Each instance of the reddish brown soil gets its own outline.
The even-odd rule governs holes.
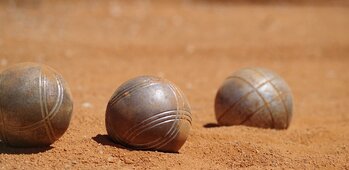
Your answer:
[[[127,169],[131,168],[142,169],[188,169],[277,168],[312,169],[316,168],[333,169],[349,169],[349,18],[349,7],[347,1],[323,1],[316,5],[294,1],[281,4],[276,1],[254,2],[238,2],[207,0],[183,1],[120,1],[46,1],[32,0],[19,3],[0,1],[0,61],[1,69],[16,63],[28,61],[43,63],[52,66],[62,74],[70,85],[75,101],[74,115],[70,127],[64,136],[49,148],[43,149],[17,149],[5,147],[0,143],[0,169]],[[133,77],[146,74],[160,76],[170,80],[179,86],[188,97],[192,108],[193,126],[188,140],[178,154],[129,150],[109,141],[106,135],[104,120],[106,104],[115,89],[123,82]],[[272,69],[281,75],[289,84],[293,92],[295,105],[293,118],[289,130],[276,130],[252,128],[243,126],[225,127],[215,127],[213,104],[216,91],[226,76],[240,68],[247,66],[260,66]]]

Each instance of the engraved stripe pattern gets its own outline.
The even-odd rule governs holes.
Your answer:
[[[149,149],[154,148],[158,148],[155,146],[159,145],[166,144],[168,143],[165,141],[170,141],[172,140],[167,138],[170,138],[167,136],[171,136],[170,137],[179,130],[177,129],[172,129],[164,136],[166,137],[156,139],[156,140],[148,142],[149,143],[135,144],[136,146],[145,148]],[[166,123],[172,122],[176,123],[176,120],[178,119],[175,119],[176,115],[171,115],[171,117],[168,117],[167,120],[162,120],[156,124],[152,126],[147,128],[147,129],[141,131],[139,135],[146,131],[147,130],[151,129]],[[184,119],[181,117],[177,120],[182,119]]]
[[[176,100],[176,110],[167,111],[153,115],[153,116],[148,118],[129,130],[126,134],[128,134],[126,138],[129,142],[133,143],[134,146],[138,148],[145,149],[158,149],[164,146],[174,139],[178,134],[180,125],[179,127],[180,120],[184,119],[191,122],[191,118],[189,112],[183,110],[179,110],[179,99],[176,92],[172,87],[171,85],[167,84],[173,93]],[[166,134],[164,136],[154,140],[146,143],[136,144],[131,141],[135,139],[135,138],[143,133],[148,130],[161,125],[169,122],[173,122],[170,128]],[[186,113],[180,115],[179,112],[184,112]],[[132,132],[131,129],[136,129]]]
[[[144,149],[159,149],[166,145],[178,136],[180,129],[182,121],[187,121],[190,125],[192,120],[190,111],[185,110],[185,101],[181,101],[184,103],[180,103],[180,100],[183,100],[181,95],[177,88],[176,88],[170,83],[166,81],[166,86],[170,89],[174,96],[176,101],[176,109],[157,113],[143,120],[127,130],[125,133],[119,135],[115,132],[113,128],[108,128],[113,135],[114,140],[126,145],[130,144],[133,148]],[[159,80],[148,79],[134,85],[126,88],[116,93],[110,100],[108,105],[108,109],[111,109],[113,105],[120,101],[123,97],[131,94],[141,89],[151,86],[159,84]],[[136,138],[148,131],[164,124],[168,124],[168,131],[163,135],[151,141],[139,143],[135,143]],[[108,121],[106,126],[110,127],[110,123]]]
[[[185,107],[185,99],[184,101],[185,97],[183,95],[182,91],[178,88],[170,83],[169,84],[174,90],[175,88],[175,90],[179,96],[182,102],[182,109],[186,108]]]
[[[41,112],[43,119],[30,125],[18,127],[12,126],[8,126],[8,129],[12,131],[20,132],[25,131],[30,131],[39,128],[44,124],[46,127],[51,138],[54,139],[52,135],[53,134],[55,133],[48,128],[50,128],[47,122],[51,122],[50,121],[58,112],[63,102],[64,94],[63,90],[64,90],[61,80],[56,75],[57,93],[57,98],[53,107],[51,111],[49,112],[48,113],[47,106],[47,101],[46,87],[47,85],[46,80],[44,75],[40,75],[39,80],[39,88],[40,104]]]
[[[109,103],[110,107],[111,106],[118,102],[121,98],[125,96],[125,94],[129,94],[137,90],[148,87],[159,83],[152,82],[146,81],[144,82],[143,82],[139,84],[137,84],[133,86],[131,86],[119,92],[118,93],[117,95],[113,96]]]
[[[164,136],[166,137],[156,139],[156,140],[147,143],[139,144],[136,145],[147,149],[156,148],[162,148],[160,147],[155,147],[160,143],[161,145],[165,145],[175,138],[178,135],[174,135],[174,136],[172,135],[178,131],[179,133],[179,129],[174,129],[170,131]],[[175,124],[176,119],[172,118],[173,119],[167,120],[156,125],[152,127],[152,128],[165,123],[174,122]],[[183,120],[183,116],[180,116],[178,120]],[[161,139],[161,141],[165,140],[169,142],[159,142]],[[169,136],[172,138],[167,140],[168,136]],[[184,118],[184,120],[189,120],[186,118]],[[156,144],[155,146],[151,146],[155,144]],[[175,116],[174,114],[173,116]],[[161,144],[162,143],[164,144]]]
[[[252,117],[261,110],[265,107],[266,107],[266,102],[265,104],[258,108],[244,120],[239,124],[244,124],[245,123]],[[279,100],[279,96],[274,96],[276,97],[272,97],[274,98],[267,103],[269,104],[277,100],[278,98]],[[284,93],[280,93],[281,96],[286,95]]]
[[[181,125],[183,122],[179,119],[180,115],[180,112],[179,112],[182,108],[180,107],[179,102],[180,100],[184,101],[183,100],[180,95],[178,95],[179,92],[175,89],[174,85],[173,85],[170,83],[168,83],[168,85],[171,89],[173,92],[176,99],[177,109],[177,116],[178,116],[176,120],[174,121],[173,126],[177,126],[173,128],[175,129],[174,130],[167,138],[167,136],[165,137],[163,142],[156,145],[153,147],[160,148],[161,148],[165,146],[174,139],[176,138],[180,131]]]
[[[47,116],[47,107],[46,90],[46,83],[47,85],[46,77],[43,72],[44,71],[40,70],[39,87],[39,91],[40,105],[42,118],[48,117]],[[46,131],[46,132],[48,136],[50,141],[53,141],[53,137],[54,138],[51,131],[50,130],[49,126],[46,120],[45,120],[43,124],[44,124]]]
[[[159,138],[162,139],[158,142],[154,143],[154,144],[149,146],[149,148],[161,148],[171,141],[178,135],[180,126],[179,111],[180,110],[179,105],[179,100],[178,96],[170,83],[166,84],[168,85],[173,93],[176,100],[176,108],[177,106],[176,112],[176,116],[173,120],[172,119],[173,123],[170,129],[167,133],[163,138]]]
[[[255,87],[251,84],[249,83],[252,88],[253,88],[252,90],[241,97],[225,111],[218,117],[219,122],[226,114],[228,112],[235,109],[235,107],[237,107],[240,102],[244,101],[244,99],[245,99],[251,94],[257,91],[257,89],[258,89],[271,81],[275,79],[274,78],[269,80],[268,80],[262,83],[256,87]],[[240,77],[236,76],[231,76],[226,79],[231,79],[235,78],[241,80],[245,82],[247,82],[246,80]]]
[[[175,117],[177,113],[177,110],[169,110],[171,111],[167,111],[160,113],[156,114],[144,120],[124,133],[125,139],[128,141],[132,140],[141,133],[139,132],[142,131],[142,132],[156,126],[160,123],[161,124],[162,122]],[[179,112],[183,113],[183,116],[182,114],[181,118],[190,122],[191,122],[191,119],[189,114],[188,111],[180,110]]]
[[[281,96],[282,94],[282,92],[278,89],[274,83],[273,84],[271,79],[269,82],[269,84],[271,84],[278,94],[278,97],[281,101],[283,105],[284,109],[286,113],[286,122],[287,124],[289,120],[288,116],[289,118],[289,113],[284,100],[283,100]],[[255,69],[251,69],[254,71],[259,74],[265,78],[267,77],[262,73],[259,71]]]
[[[150,86],[158,84],[159,83],[152,82],[148,79],[140,83],[129,87],[119,92],[114,96],[111,99],[108,105],[108,110],[115,104],[124,97],[125,94],[131,94],[140,89],[150,87]],[[113,131],[115,138],[115,140],[121,143],[125,144],[127,142],[123,142],[117,133],[116,134],[114,130]],[[112,129],[114,128],[110,128],[108,129]]]
[[[238,77],[235,77],[245,82],[254,89],[252,90],[255,91],[257,94],[263,101],[271,117],[271,126],[273,129],[275,125],[274,121],[274,118],[271,110],[269,104],[263,96],[258,90],[258,87],[257,89],[248,81],[242,78]],[[267,82],[271,81],[269,80],[265,81]]]
[[[154,82],[150,82],[153,80],[149,79],[147,79],[143,81],[132,86],[126,88],[116,93],[110,100],[108,104],[108,106],[107,110],[110,110],[112,106],[118,102],[120,100],[127,94],[131,94],[136,91],[143,88],[146,88],[153,85],[158,84]],[[108,128],[113,131],[112,132],[114,135],[114,140],[115,140],[123,144],[126,144],[119,136],[113,129],[114,128]],[[107,125],[110,127],[110,126],[109,122]]]
[[[48,133],[50,133],[54,141],[56,138],[50,119],[50,118],[45,119],[45,118],[51,116],[49,115],[55,116],[59,110],[60,107],[63,101],[63,87],[61,81],[58,77],[58,75],[53,76],[55,77],[57,86],[57,98],[54,106],[50,112],[48,111],[47,100],[48,102],[47,95],[47,88],[48,90],[47,83],[48,85],[47,81],[44,81],[45,86],[43,88],[43,93],[44,91],[43,98],[45,111],[45,115],[44,119],[48,127]]]
[[[142,125],[143,126],[139,126],[139,128],[131,133],[126,139],[126,140],[131,141],[135,139],[136,137],[140,135],[144,132],[148,130],[166,123],[176,120],[176,118],[185,120],[190,121],[189,116],[186,114],[180,115],[179,117],[176,115],[177,113],[178,112],[175,110],[164,112],[160,114],[157,114],[162,116],[154,117],[152,121]],[[180,112],[182,112],[181,110]]]

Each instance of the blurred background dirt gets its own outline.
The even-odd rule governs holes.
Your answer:
[[[255,0],[243,1],[216,0],[168,1],[80,1],[76,0],[50,1],[31,0],[25,1],[2,1],[0,3],[0,69],[16,63],[29,61],[47,64],[60,71],[70,85],[75,102],[74,115],[70,127],[64,136],[49,148],[35,149],[21,149],[9,148],[0,143],[0,169],[154,169],[230,169],[241,168],[332,169],[349,169],[349,20],[349,1],[331,0],[310,1],[295,0],[281,1],[273,0],[259,1]],[[193,127],[187,142],[178,154],[147,151],[134,151],[110,142],[106,135],[104,117],[106,105],[114,90],[123,82],[133,77],[146,74],[163,77],[170,80],[179,86],[187,96],[192,107]],[[215,94],[219,86],[227,76],[238,69],[249,66],[259,66],[271,69],[278,73],[289,83],[294,95],[294,115],[289,130],[260,129],[242,126],[224,127],[216,127],[213,107]]]

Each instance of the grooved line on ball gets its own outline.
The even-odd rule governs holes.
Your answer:
[[[148,80],[146,80],[141,83],[127,88],[119,92],[119,94],[115,96],[110,100],[112,100],[109,105],[108,103],[109,108],[120,100],[124,94],[124,93],[128,92],[128,94],[132,94],[134,92],[143,88],[145,88],[154,85],[158,84],[158,82],[151,82],[151,79]],[[120,137],[118,137],[121,144],[122,143],[126,143],[128,142],[123,142]],[[129,136],[129,134],[127,133],[133,132],[129,130],[124,134],[128,134],[127,136]],[[127,139],[130,137],[127,137],[125,141],[129,141]]]
[[[271,86],[272,85],[275,90],[278,94],[278,97],[281,101],[284,107],[286,114],[286,123],[288,127],[289,116],[289,113],[285,103],[283,99],[281,97],[282,92],[280,92],[280,91],[276,86],[273,82],[272,84],[273,79],[269,80],[268,81]],[[264,74],[257,70],[253,69],[252,70],[261,75],[265,78],[267,78]]]
[[[160,138],[155,141],[160,141],[158,142],[154,142],[147,148],[155,148],[159,149],[166,145],[167,144],[171,141],[178,135],[179,131],[179,125],[178,125],[180,121],[179,120],[179,100],[177,95],[173,89],[170,83],[168,84],[171,89],[171,90],[174,94],[176,101],[177,110],[175,119],[171,120],[174,122],[173,123],[170,129],[163,138]],[[172,121],[170,120],[166,122],[170,122]],[[177,129],[176,127],[177,125]]]
[[[111,106],[118,102],[125,94],[126,93],[130,94],[135,91],[140,89],[144,88],[157,84],[156,82],[151,82],[147,81],[145,82],[144,82],[140,84],[135,85],[123,90],[116,95],[112,98],[109,105]]]
[[[177,100],[177,105],[178,105],[177,109],[178,111],[185,110],[186,110],[185,107],[185,103],[184,99],[185,99],[183,95],[182,95],[183,93],[174,85],[169,82],[168,84],[170,88],[171,88],[174,93],[175,96]],[[187,111],[188,116],[190,119],[191,120],[192,120],[191,117],[191,115],[190,111]],[[182,101],[182,105],[180,107],[179,105],[179,101]],[[181,112],[178,112],[178,114],[181,114]],[[191,125],[191,121],[190,120],[190,122]],[[179,99],[178,97],[179,95]]]
[[[179,110],[186,110],[184,109],[185,107],[185,100],[184,102],[185,96],[184,98],[183,94],[180,89],[175,86],[170,84],[171,87],[175,89],[178,95],[179,95],[182,102],[182,108]]]
[[[169,119],[171,119],[175,116],[178,116],[172,113],[178,113],[178,111],[176,110],[169,110],[171,111],[166,111],[152,116],[139,123],[135,126],[129,129],[124,135],[126,140],[132,140],[139,135],[144,131],[151,129],[153,126],[162,124],[162,122],[161,121]],[[190,118],[188,115],[187,111],[180,111],[180,112],[184,113],[181,116],[181,118],[186,120],[189,122],[191,122]]]
[[[175,137],[178,133],[179,129],[177,128],[172,128],[163,138],[159,138],[153,141],[146,143],[138,144],[134,144],[136,145],[148,148],[160,148],[165,145]],[[165,117],[158,121],[162,121],[157,123],[151,126],[146,128],[139,132],[139,133],[135,138],[139,135],[148,130],[167,123],[172,122],[177,123],[175,122],[181,119],[183,119],[187,120],[184,116],[180,116],[180,117],[176,119],[176,115],[170,115]],[[156,147],[159,146],[161,147]]]
[[[47,110],[46,87],[45,74],[44,76],[43,70],[40,70],[39,87],[39,93],[40,103],[41,113],[43,120],[46,116],[47,118]],[[53,141],[53,137],[50,129],[48,124],[46,120],[44,122],[44,127],[45,125],[46,132],[50,141]]]
[[[258,91],[255,89],[257,89],[263,86],[269,82],[267,81],[264,82],[255,88],[252,85],[252,90],[241,97],[233,104],[225,111],[218,117],[218,121],[219,121],[225,116],[227,112],[234,109],[239,103],[245,99],[251,94],[253,94],[251,93]],[[240,77],[236,76],[231,76],[227,78],[229,79],[233,79],[233,78],[241,80],[245,82],[246,82],[246,80]]]
[[[124,89],[118,92],[119,91],[116,91],[110,100],[110,102],[108,103],[114,104],[118,98],[124,95],[124,93],[125,93],[130,90],[134,88],[137,88],[137,86],[141,86],[141,85],[149,83],[149,80],[145,80],[137,84],[127,87]]]
[[[252,117],[266,106],[264,103],[262,106],[258,108],[244,120],[239,124],[244,124],[245,123]],[[277,98],[278,100],[278,96],[274,97],[273,99],[268,102],[269,104],[275,101],[276,101]],[[286,95],[284,93],[280,93],[281,96]]]
[[[56,79],[57,83],[58,92],[56,102],[54,106],[47,116],[43,117],[43,119],[37,122],[27,126],[19,127],[11,126],[9,129],[16,132],[27,131],[33,130],[40,127],[42,124],[43,122],[45,125],[46,120],[48,120],[54,117],[57,113],[62,104],[64,95],[63,92],[63,88],[59,79],[58,78]],[[42,115],[44,111],[45,111],[43,102],[43,93],[41,88],[42,84],[42,80],[40,75],[39,80],[39,85],[40,89],[39,90],[41,111]]]
[[[180,114],[180,110],[183,108],[180,108],[179,103],[179,99],[184,100],[181,98],[178,98],[177,92],[174,86],[169,81],[168,84],[174,94],[176,100],[177,110],[177,117],[174,121],[173,125],[174,131],[170,132],[167,133],[162,142],[160,142],[156,145],[153,147],[161,148],[165,146],[175,138],[179,133],[181,126],[182,122],[179,120],[181,115]],[[182,97],[181,94],[180,97]],[[177,128],[175,127],[176,125],[177,127]]]
[[[164,140],[153,147],[161,148],[168,144],[171,141],[178,135],[181,125],[182,122],[179,120],[180,116],[179,112],[181,108],[180,109],[179,103],[180,99],[177,92],[175,88],[174,87],[171,82],[167,82],[169,88],[170,88],[174,95],[176,102],[176,106],[177,110],[176,115],[177,117],[175,119],[171,128],[173,128],[173,131],[170,133],[169,131],[164,138]]]
[[[47,81],[44,87],[44,99],[45,103],[44,101],[45,111],[45,117],[49,116],[50,114],[48,110],[47,102],[48,100],[47,89],[48,89],[47,85]],[[50,112],[53,110],[57,109],[55,108],[59,102],[59,97],[61,92],[60,91],[60,82],[59,82],[57,77],[55,75],[57,87],[57,99],[53,109]],[[47,133],[50,133],[53,138],[53,142],[56,138],[55,135],[50,119],[45,119],[45,121],[49,128],[49,132]]]
[[[166,121],[165,123],[173,121],[173,123],[170,129],[163,138],[159,138],[156,140],[152,142],[148,142],[151,143],[150,145],[145,147],[145,149],[150,149],[154,148],[155,149],[159,149],[166,145],[167,144],[171,141],[177,136],[179,132],[179,128],[175,128],[177,123],[177,127],[180,127],[178,126],[179,120],[179,113],[178,115],[179,109],[179,101],[178,97],[176,93],[172,87],[172,86],[169,82],[168,84],[175,97],[176,101],[176,107],[177,105],[175,119]]]
[[[248,81],[242,78],[238,77],[235,78],[238,78],[243,81],[245,81],[248,85],[252,87],[257,94],[263,101],[265,105],[266,106],[269,113],[271,117],[272,124],[271,126],[273,129],[275,125],[273,115],[271,110],[269,104],[258,90],[261,86],[258,86],[258,88],[256,88]],[[268,80],[264,83],[267,83],[271,80]]]
[[[54,74],[55,80],[56,78],[57,90],[57,98],[54,106],[49,113],[47,106],[47,93],[46,95],[47,88],[43,88],[45,89],[45,93],[44,98],[45,96],[44,102],[45,100],[45,105],[46,117],[50,115],[54,115],[53,116],[57,114],[61,105],[63,101],[63,87],[61,81],[58,76],[59,75]],[[52,126],[51,119],[49,118],[47,119],[45,119],[47,124],[48,124],[50,130],[51,136],[52,134],[54,141],[56,138],[53,127]]]
[[[182,105],[180,106],[181,105],[178,105],[178,109],[180,110],[183,109],[184,107],[184,103],[183,97],[182,94],[177,87],[169,82],[167,83],[170,88],[173,92],[176,98],[176,99],[178,102],[177,104],[179,104],[179,100],[180,101],[182,101]],[[181,108],[181,106],[183,107],[183,108]]]

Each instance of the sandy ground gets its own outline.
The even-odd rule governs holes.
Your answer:
[[[33,0],[20,3],[10,1],[0,1],[0,69],[16,63],[28,61],[47,64],[60,71],[70,86],[75,102],[74,114],[70,127],[64,136],[49,148],[33,149],[21,149],[9,148],[0,143],[0,169],[144,169],[225,169],[240,168],[257,169],[261,168],[322,169],[349,169],[349,13],[349,7],[347,1],[322,1],[316,5],[291,1],[281,4],[276,1],[259,2],[199,0],[189,1],[56,1],[46,1]],[[113,143],[107,138],[104,122],[106,104],[114,91],[119,85],[130,78],[144,74],[160,76],[170,80],[179,86],[187,96],[192,107],[193,128],[187,141],[178,154],[147,151],[134,151]],[[280,74],[289,83],[294,95],[294,115],[289,130],[260,129],[242,126],[226,127],[216,127],[213,108],[215,93],[226,76],[240,68],[249,66],[259,66],[269,68]]]

